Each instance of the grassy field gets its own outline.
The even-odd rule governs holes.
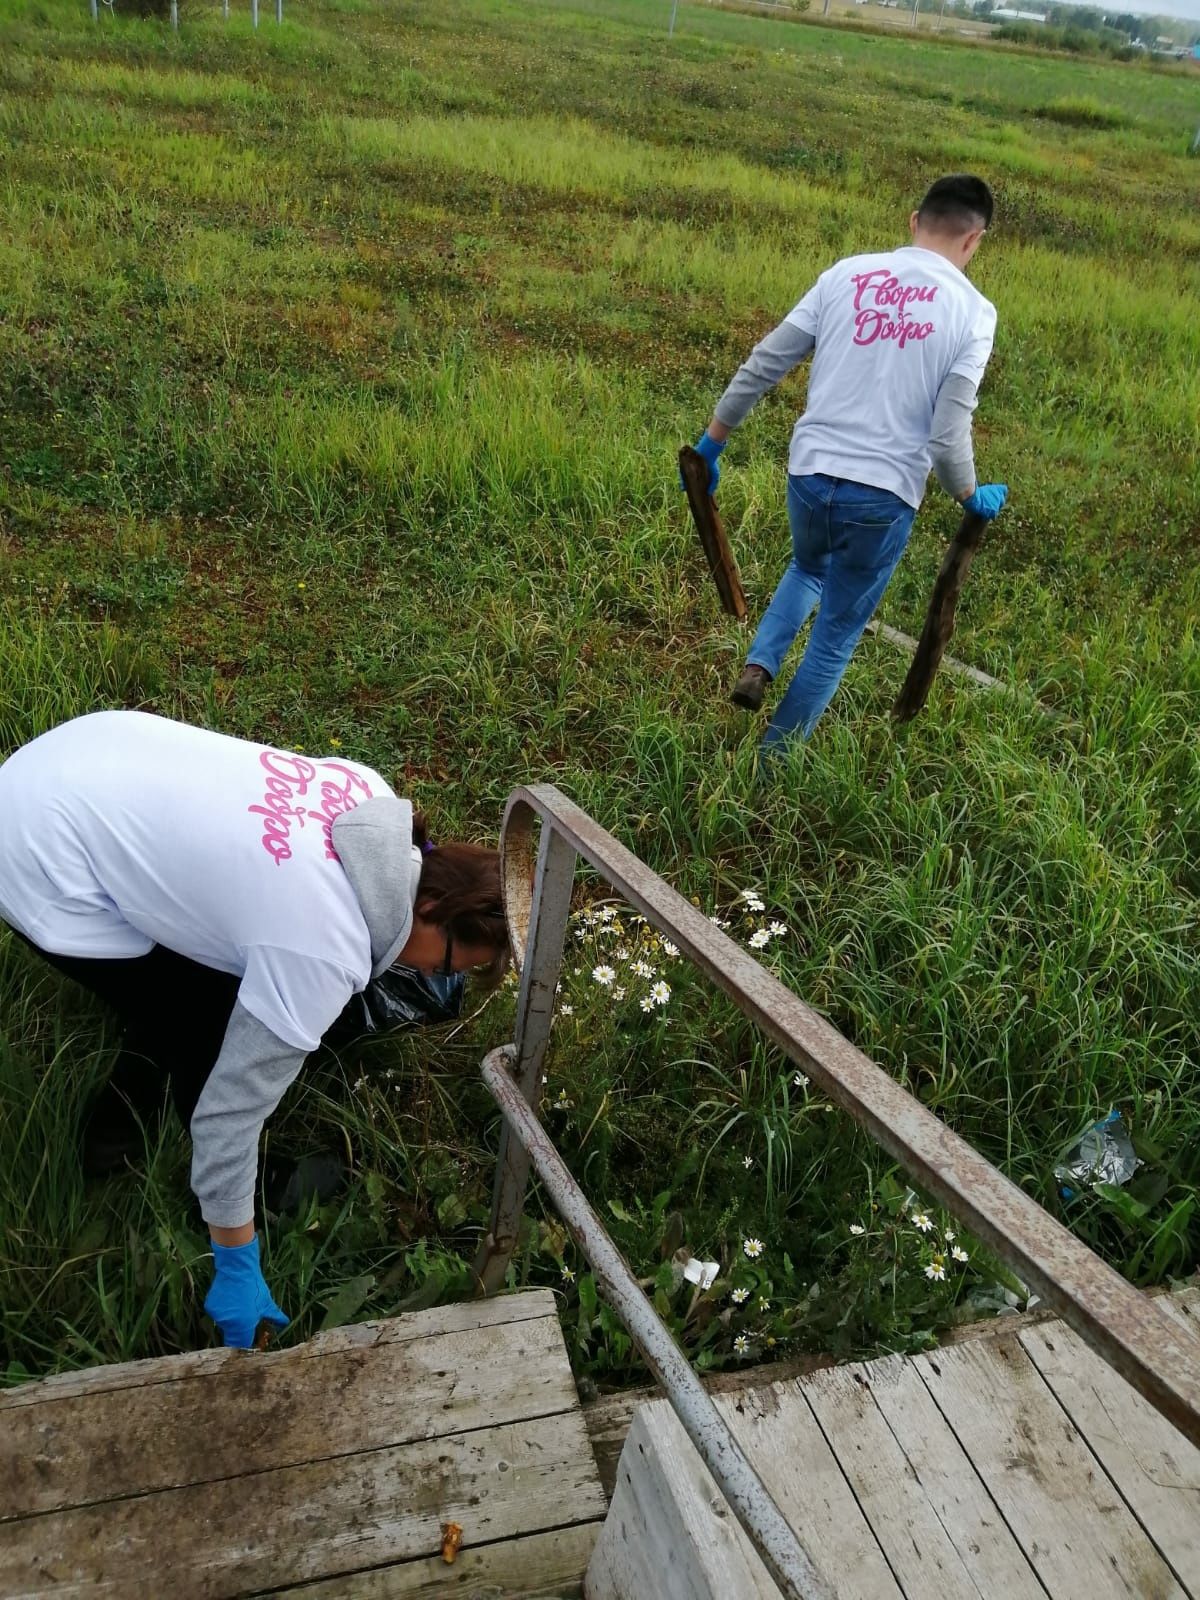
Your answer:
[[[1195,76],[800,25],[685,5],[669,41],[666,8],[629,0],[290,3],[283,28],[192,8],[179,34],[56,0],[0,0],[0,754],[59,719],[102,704],[140,705],[310,751],[335,747],[379,766],[430,812],[436,835],[494,836],[503,797],[519,781],[551,778],[742,937],[778,920],[763,960],[1016,1180],[1056,1210],[1055,1158],[1086,1119],[1120,1106],[1145,1163],[1127,1189],[1089,1192],[1064,1211],[1068,1222],[1139,1283],[1190,1270],[1200,1245],[1197,1041],[1200,1036],[1200,577],[1200,348]],[[966,166],[995,184],[999,216],[972,269],[1001,316],[977,430],[980,471],[1013,487],[962,604],[956,653],[1054,705],[1062,719],[943,680],[920,721],[897,732],[886,713],[907,663],[884,643],[866,642],[818,734],[768,793],[751,783],[755,730],[724,701],[747,636],[720,616],[685,519],[673,463],[740,359],[836,255],[893,240],[927,180]],[[915,1228],[902,1181],[847,1121],[635,923],[579,917],[546,1088],[556,1138],[698,1362],[722,1365],[797,1346],[906,1348],[1015,1289],[974,1244]],[[204,1236],[188,1200],[186,1144],[173,1128],[148,1153],[145,1173],[85,1190],[74,1151],[79,1108],[111,1058],[112,1040],[86,1000],[0,939],[0,1377],[203,1343]],[[269,1129],[275,1152],[338,1146],[356,1171],[343,1201],[270,1227],[270,1277],[299,1334],[459,1292],[488,1204],[497,1126],[475,1068],[511,1027],[511,991],[500,991],[464,1029],[377,1044],[313,1063]],[[804,390],[801,374],[760,406],[727,453],[721,501],[756,609],[783,567],[785,442]],[[512,1280],[557,1286],[579,1371],[623,1380],[634,1358],[552,1216],[535,1205]],[[953,511],[934,489],[882,614],[916,631]],[[717,1288],[696,1300],[665,1259],[679,1243],[723,1263]],[[669,983],[670,1001],[643,1012],[651,981]]]

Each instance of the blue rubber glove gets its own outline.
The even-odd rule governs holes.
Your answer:
[[[696,444],[695,449],[709,465],[710,471],[708,490],[710,494],[715,493],[720,477],[718,458],[725,448],[728,441],[718,442],[710,436],[706,429]],[[684,487],[681,473],[680,478],[681,488]]]
[[[226,1347],[252,1348],[259,1324],[265,1320],[283,1329],[290,1320],[273,1299],[261,1272],[257,1235],[243,1246],[229,1247],[212,1242],[215,1267],[214,1279],[204,1303],[204,1310],[217,1325]]]
[[[975,492],[962,503],[964,510],[980,516],[990,521],[997,517],[1006,503],[1008,489],[1006,484],[986,484],[977,486]]]

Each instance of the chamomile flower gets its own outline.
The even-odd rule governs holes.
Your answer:
[[[592,974],[594,981],[602,986],[609,987],[614,984],[616,977],[615,969],[607,964],[600,964],[593,969]]]
[[[766,929],[757,929],[750,937],[748,941],[750,947],[754,949],[762,949],[770,942],[770,935]]]
[[[574,1282],[576,1274],[571,1268],[564,1264],[561,1269],[561,1274],[564,1281],[569,1284]]]
[[[749,1341],[745,1335],[737,1335],[733,1342],[733,1349],[736,1355],[745,1355],[749,1348]]]
[[[924,1270],[925,1276],[934,1281],[945,1281],[945,1265],[944,1256],[935,1253],[930,1263]]]
[[[768,926],[768,932],[772,937],[779,938],[785,936],[788,931],[786,924],[778,921],[772,921]]]
[[[630,969],[633,974],[637,976],[648,980],[655,977],[655,968],[644,960],[640,958],[633,962]]]
[[[911,1219],[917,1230],[927,1233],[931,1231],[933,1227],[933,1223],[928,1214],[922,1211],[914,1212]]]
[[[708,918],[711,924],[722,930],[728,929],[730,925],[728,921],[716,915],[713,915]]]
[[[950,1254],[956,1262],[965,1263],[969,1260],[969,1255],[967,1251],[956,1244],[952,1246]]]
[[[671,989],[665,981],[659,980],[651,986],[650,997],[657,1006],[665,1006],[670,999]]]
[[[730,1298],[735,1305],[741,1305],[749,1298],[750,1290],[747,1288],[736,1288],[731,1291]]]
[[[753,1166],[754,1159],[752,1155],[746,1155],[743,1159],[743,1164],[744,1168],[749,1169]]]
[[[807,1086],[808,1080],[804,1074],[799,1071],[793,1074],[792,1085],[798,1088],[803,1088]]]
[[[614,1001],[620,1002],[625,999],[627,991],[624,987],[618,986],[613,989],[612,993]]]
[[[644,1013],[651,1013],[656,1009],[655,1002],[649,995],[642,997],[639,1002],[640,1009]]]
[[[951,1229],[945,1229],[943,1235],[945,1242],[952,1243],[956,1238],[956,1233]]]
[[[770,1310],[770,1301],[765,1297],[760,1297],[758,1304],[758,1312],[765,1313]]]
[[[623,961],[628,961],[630,957],[630,951],[624,946],[618,946],[613,953],[616,960]]]
[[[679,949],[671,940],[663,939],[661,946],[664,954],[669,958],[673,959],[678,957],[680,953]]]
[[[850,1224],[849,1231],[852,1236],[859,1237],[864,1235],[866,1231],[864,1226],[857,1224]]]
[[[563,1016],[572,1016],[574,1011],[573,1005],[568,1003],[564,1003],[559,1005],[559,1014]]]
[[[743,1240],[743,1252],[748,1259],[756,1259],[764,1253],[764,1246],[762,1241],[755,1237],[748,1237]]]

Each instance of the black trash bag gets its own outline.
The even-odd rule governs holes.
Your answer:
[[[333,1026],[324,1037],[323,1043],[335,1048],[367,1035],[388,1033],[404,1029],[441,1023],[457,1019],[462,1012],[466,978],[464,973],[428,975],[405,967],[393,967],[370,981],[362,992],[353,996]]]

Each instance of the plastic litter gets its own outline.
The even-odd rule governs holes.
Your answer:
[[[364,991],[353,996],[333,1026],[324,1036],[323,1043],[337,1047],[365,1035],[389,1033],[400,1029],[452,1021],[461,1015],[466,979],[465,973],[428,975],[405,967],[393,967],[370,981]]]
[[[1142,1163],[1137,1156],[1119,1111],[1112,1109],[1106,1117],[1088,1126],[1069,1147],[1054,1171],[1063,1198],[1069,1200],[1076,1197],[1079,1185],[1103,1183],[1119,1186],[1127,1183]]]
[[[707,1291],[715,1280],[719,1272],[719,1263],[712,1261],[703,1261],[693,1257],[684,1264],[683,1273],[686,1280],[698,1285],[702,1291]]]

